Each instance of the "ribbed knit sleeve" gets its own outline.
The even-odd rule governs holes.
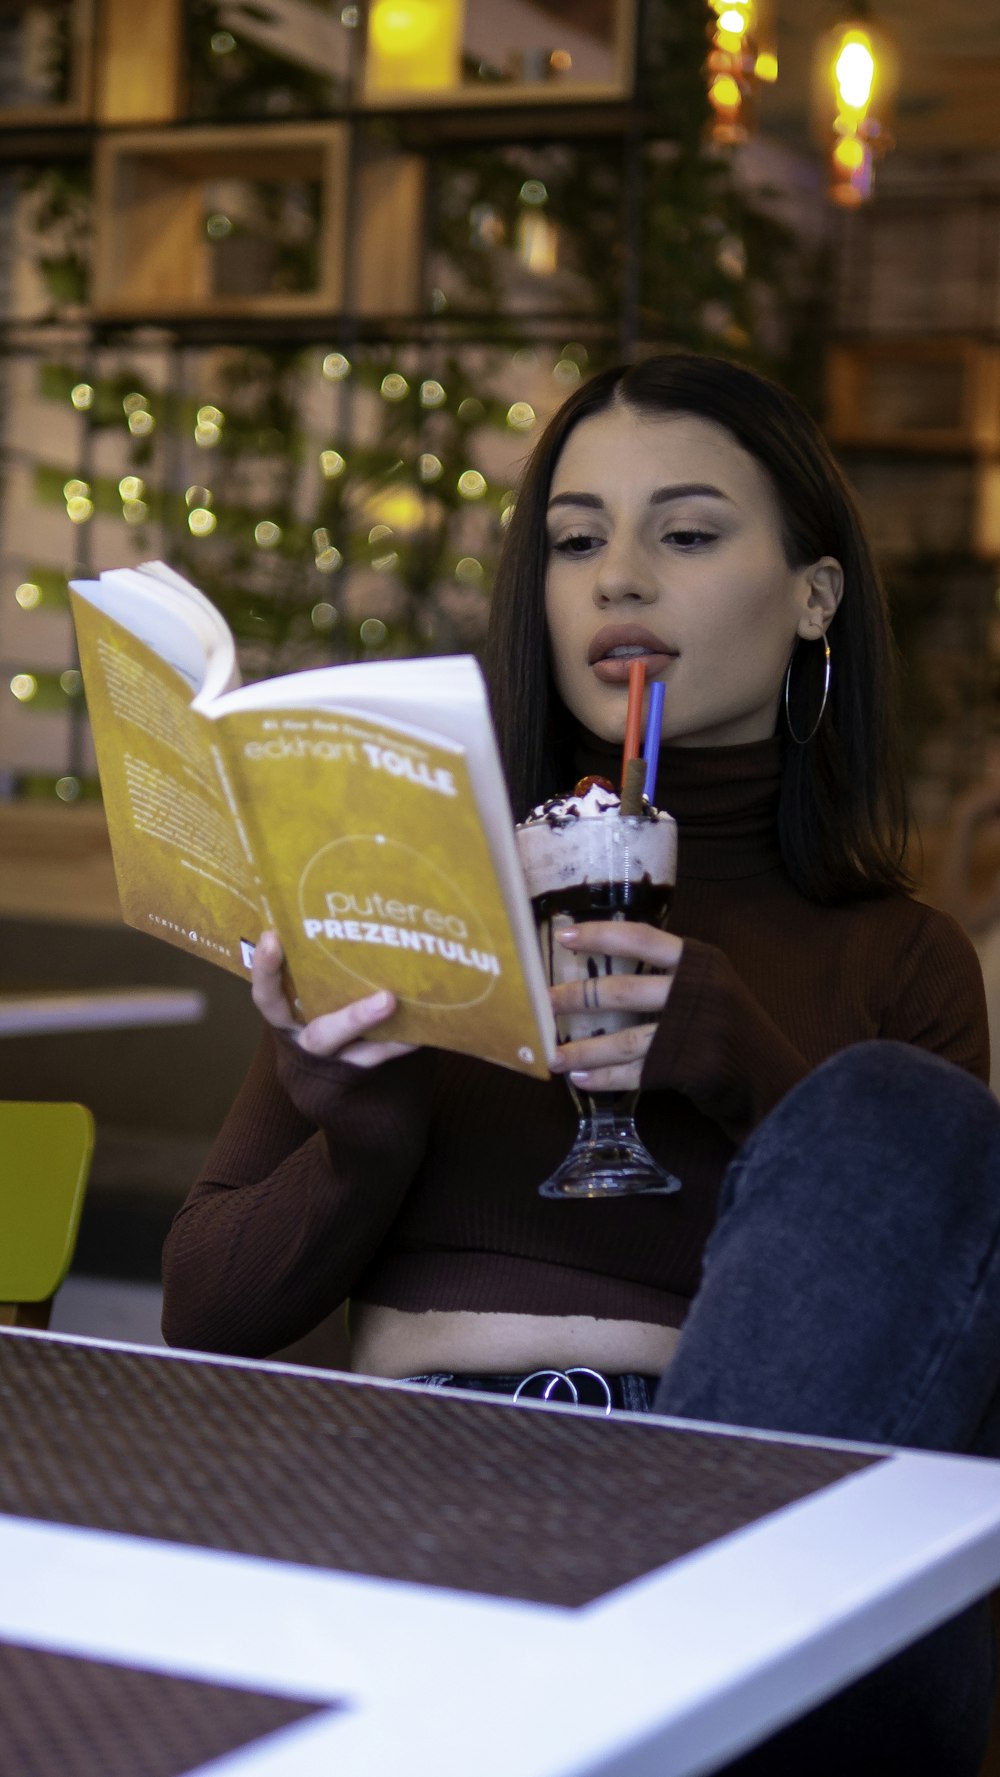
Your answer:
[[[644,1065],[643,1089],[670,1089],[684,1095],[738,1146],[778,1102],[816,1063],[815,1036],[829,1030],[830,1006],[816,999],[809,1058],[784,1034],[718,947],[687,937],[665,1010]],[[924,1047],[989,1083],[989,1042],[985,999],[979,963],[971,943],[951,918],[931,908],[897,898],[869,905],[868,917],[854,926],[846,944],[837,944],[835,917],[829,916],[829,948],[855,1004],[864,1004],[866,985],[873,1008],[868,1030],[860,1020],[847,1041],[871,1035]],[[808,1003],[799,1006],[798,1026],[805,1032],[811,1023]],[[782,976],[781,951],[772,950],[774,978]],[[833,1053],[828,1034],[819,1054]],[[791,938],[794,907],[790,902],[788,934]]]
[[[174,1221],[165,1245],[163,1331],[168,1344],[248,1356],[267,1354],[302,1336],[342,1302],[384,1238],[414,1177],[423,1151],[431,1093],[432,1053],[420,1050],[371,1069],[309,1055],[266,1030],[245,1082],[209,1155],[201,1177]]]
[[[687,938],[666,1007],[646,1060],[642,1078],[643,1089],[668,1089],[681,1093],[715,1122],[737,1146],[769,1111],[809,1070],[809,1063],[780,1030],[743,983],[724,954],[713,945]]]
[[[924,1047],[965,1069],[988,1085],[990,1076],[990,1045],[985,991],[979,959],[968,937],[951,917],[928,906],[920,906],[911,939],[900,954],[895,972],[896,992],[886,1010],[879,1035]]]

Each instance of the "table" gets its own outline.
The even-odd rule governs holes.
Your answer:
[[[586,1777],[690,1777],[709,1772],[990,1588],[1000,1576],[1000,1464],[974,1459],[888,1451],[564,1407],[543,1407],[291,1368],[9,1330],[0,1340],[0,1770],[36,1777],[174,1777],[208,1768],[233,1777]]]
[[[0,991],[0,1037],[39,1034],[53,1034],[127,1027],[164,1026],[198,1022],[205,1016],[206,996],[198,990],[176,988],[136,987],[63,992],[16,993]]]

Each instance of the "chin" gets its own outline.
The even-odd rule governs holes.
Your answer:
[[[570,712],[584,727],[604,741],[621,744],[624,740],[627,711],[627,691],[616,687],[607,687],[608,695],[583,697],[571,699],[564,696],[563,700]]]

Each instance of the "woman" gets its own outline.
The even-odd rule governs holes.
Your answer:
[[[638,651],[667,690],[657,799],[680,823],[679,876],[669,934],[641,925],[584,925],[563,940],[585,952],[624,952],[658,971],[601,984],[643,1021],[620,1033],[566,1044],[554,1069],[593,1089],[643,1086],[639,1122],[650,1149],[684,1181],[680,1194],[591,1204],[543,1201],[536,1192],[571,1144],[574,1116],[564,1081],[535,1082],[471,1060],[378,1040],[392,1000],[378,995],[298,1029],[282,991],[277,940],[258,945],[253,995],[269,1026],[248,1079],[166,1246],[164,1331],[170,1342],[254,1355],[288,1344],[349,1296],[352,1364],[367,1373],[513,1391],[531,1371],[599,1371],[615,1404],[829,1435],[1000,1449],[990,1416],[1000,1378],[1000,1277],[986,1293],[972,1353],[960,1340],[962,1387],[934,1357],[952,1301],[949,1241],[978,1255],[996,1241],[1000,1145],[991,1098],[982,986],[972,947],[953,923],[905,894],[903,805],[892,718],[891,647],[883,599],[853,503],[815,427],[786,393],[725,361],[677,353],[597,376],[568,399],[535,448],[509,529],[494,599],[487,665],[516,816],[586,774],[617,775],[625,715],[627,660]],[[977,1619],[957,1663],[972,1677],[970,1761],[980,1732],[988,1646]],[[556,1010],[576,1009],[575,986],[555,990]]]

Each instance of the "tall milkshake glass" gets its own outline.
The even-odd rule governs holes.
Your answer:
[[[643,973],[646,965],[631,959],[573,952],[556,941],[558,932],[592,920],[631,920],[665,928],[676,878],[676,826],[671,816],[645,806],[640,815],[621,815],[615,792],[584,781],[573,796],[556,798],[534,811],[517,829],[518,849],[538,927],[546,974],[551,986],[573,981],[595,984],[593,1008],[559,1016],[557,1023],[561,1042],[614,1032],[646,1020],[647,1014],[600,1008],[599,982],[612,975]],[[580,1119],[572,1151],[539,1190],[543,1196],[562,1199],[619,1197],[639,1193],[667,1194],[680,1189],[680,1181],[658,1164],[640,1139],[633,1120],[639,1091],[587,1093],[566,1080]]]

